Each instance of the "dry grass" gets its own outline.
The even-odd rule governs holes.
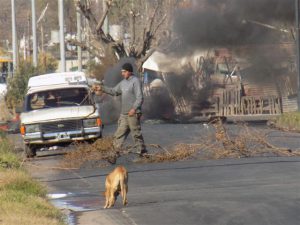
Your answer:
[[[12,117],[12,116],[9,111],[4,100],[5,99],[0,99],[0,106],[1,110],[0,117],[0,121],[7,121],[11,119]]]
[[[13,145],[9,141],[5,136],[5,135],[0,133],[0,168],[19,168],[21,164],[20,162],[21,160],[19,156],[14,153]],[[1,136],[2,135],[4,136]]]
[[[275,121],[272,122],[274,123],[273,125],[277,128],[286,131],[294,131],[299,132],[300,130],[300,113],[298,112],[290,112],[288,113],[284,113],[281,115],[277,117]]]
[[[38,183],[31,178],[26,172],[19,170],[2,170],[0,173],[0,206],[1,210],[0,215],[0,223],[4,225],[18,224],[31,225],[49,224],[53,225],[64,224],[63,219],[59,210],[55,208],[46,200],[46,189]]]
[[[16,224],[29,225],[52,224],[64,224],[62,213],[48,202],[46,199],[46,188],[31,178],[27,172],[25,172],[22,166],[21,159],[13,151],[13,145],[9,142],[5,136],[0,136],[0,224],[7,225]]]

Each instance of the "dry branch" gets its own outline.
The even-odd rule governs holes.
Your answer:
[[[171,153],[165,148],[158,144],[150,144],[147,146],[157,148],[164,150],[166,153],[170,155]]]
[[[106,17],[108,14],[110,8],[112,4],[112,1],[106,1],[105,4],[106,4],[106,8],[101,18],[97,24],[96,29],[97,32],[103,32],[102,29],[102,27],[106,18]]]
[[[88,21],[93,22],[93,24],[97,24],[97,21],[91,10],[90,6],[91,4],[89,0],[85,1],[85,3],[83,3],[79,0],[77,0],[75,3],[76,5],[80,10],[83,15]]]
[[[154,29],[152,33],[153,33],[154,36],[156,33],[160,27],[165,21],[167,17],[166,13],[161,20],[157,25],[155,29]]]
[[[105,57],[107,51],[113,51],[118,60],[123,57],[134,57],[139,71],[141,71],[143,63],[151,56],[155,49],[155,45],[153,42],[157,35],[157,32],[161,26],[165,23],[167,17],[166,13],[162,18],[158,18],[158,13],[161,5],[158,1],[153,12],[153,13],[149,19],[147,24],[144,29],[144,33],[141,38],[136,38],[132,37],[132,42],[127,52],[122,42],[118,42],[113,39],[109,34],[104,34],[102,27],[105,19],[114,5],[113,5],[111,0],[106,1],[106,9],[101,16],[98,22],[95,15],[92,13],[91,2],[88,0],[82,1],[76,0],[76,5],[80,11],[83,16],[89,21],[90,21],[89,25],[91,32],[94,36],[92,41],[97,42],[97,46],[94,45],[94,48],[88,48],[87,44],[80,43],[73,41],[73,44],[84,47],[92,54],[98,57],[98,58]],[[132,20],[132,26],[135,31],[135,20]],[[102,52],[103,49],[105,49],[105,53],[103,55],[98,52]],[[136,16],[133,12],[131,16]]]
[[[100,48],[98,48],[94,47],[92,44],[91,45],[92,41],[88,46],[87,43],[83,42],[78,42],[80,41],[73,39],[68,40],[66,41],[71,45],[78,46],[84,49],[90,53],[92,55],[98,58],[98,59],[102,59],[104,57],[102,52],[101,54],[100,52],[98,51],[102,49]]]

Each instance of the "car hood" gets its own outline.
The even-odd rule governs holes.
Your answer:
[[[74,106],[70,107],[62,107],[46,109],[35,110],[28,112],[23,112],[21,115],[21,124],[30,124],[34,123],[47,122],[61,120],[79,119],[96,117],[99,115],[98,112],[95,107],[91,106]]]

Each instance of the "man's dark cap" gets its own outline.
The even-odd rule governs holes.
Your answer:
[[[133,68],[131,64],[129,63],[125,63],[124,65],[123,63],[122,70],[124,70],[129,72],[133,72]]]

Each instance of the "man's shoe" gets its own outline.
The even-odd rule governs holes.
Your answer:
[[[147,153],[148,153],[146,149],[142,150],[139,154],[140,157],[145,157],[143,156],[147,155]]]

